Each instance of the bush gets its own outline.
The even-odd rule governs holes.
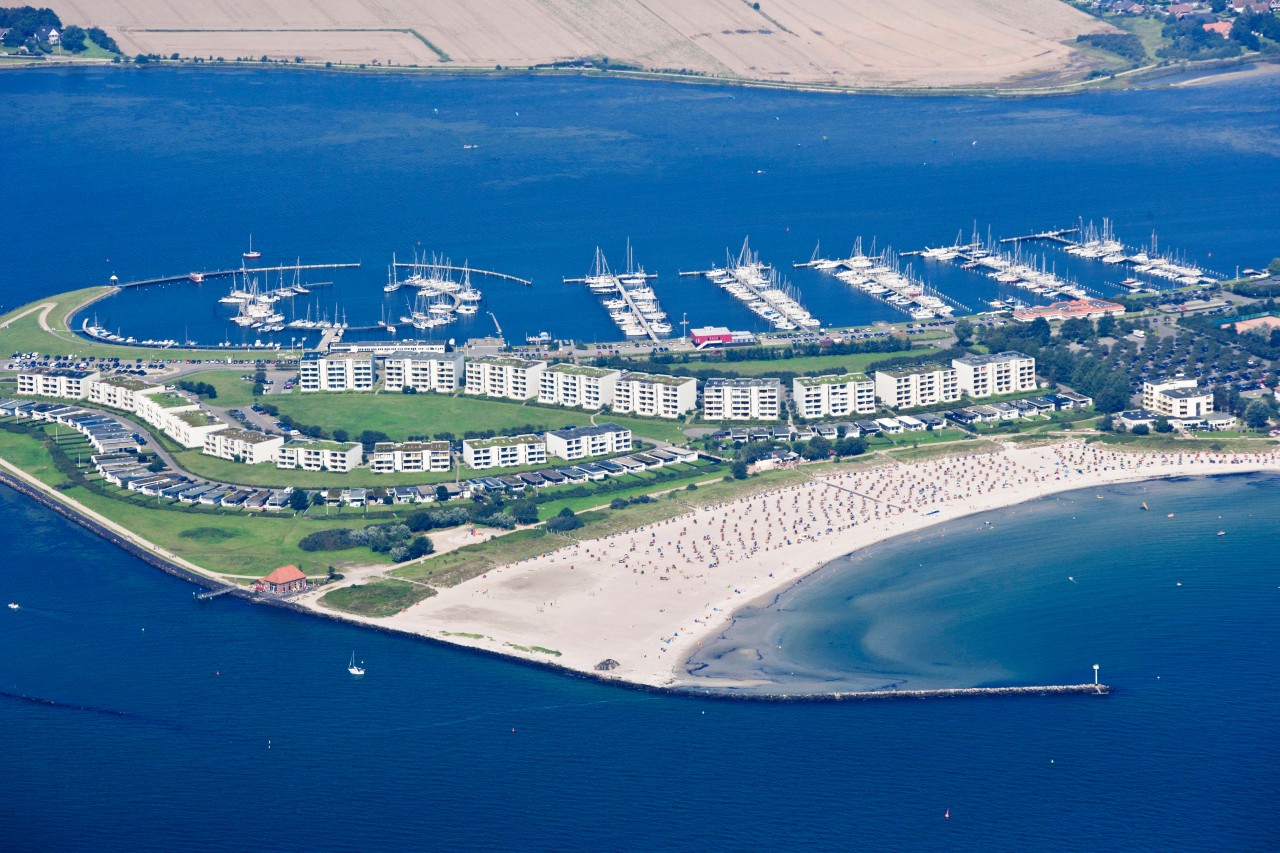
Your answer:
[[[1132,427],[1131,432],[1133,435],[1144,436],[1148,435],[1150,431],[1149,427],[1145,424],[1140,423]]]
[[[547,521],[545,526],[548,531],[557,532],[565,532],[583,527],[583,521],[579,518],[566,506],[557,516]]]
[[[344,528],[337,528],[328,530],[317,531],[303,537],[298,544],[299,549],[309,552],[345,550],[356,547],[357,543],[352,540],[351,530]]]
[[[396,562],[403,562],[420,558],[434,552],[434,544],[429,537],[423,536],[412,539],[407,545],[398,546],[390,551],[392,559]]]
[[[510,514],[503,512],[497,512],[488,516],[476,519],[476,523],[482,525],[505,530],[513,530],[516,526],[516,520]]]
[[[418,511],[411,513],[404,522],[412,533],[425,532],[433,529],[451,527],[466,523],[471,519],[467,510],[461,507],[432,511]]]

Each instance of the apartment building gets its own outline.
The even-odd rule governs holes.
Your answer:
[[[372,391],[376,377],[372,355],[362,354],[324,355],[317,353],[305,353],[300,361],[298,386],[301,392],[334,391]]]
[[[1211,391],[1199,388],[1195,379],[1173,379],[1154,382],[1143,382],[1143,408],[1154,413],[1173,419],[1203,418],[1214,411],[1213,395]]]
[[[274,461],[276,453],[284,444],[284,437],[237,428],[228,428],[207,434],[204,439],[203,453],[223,459],[251,464],[260,464]]]
[[[400,391],[409,388],[419,392],[437,392],[450,393],[463,386],[465,379],[465,356],[461,353],[427,353],[398,351],[387,355],[383,362],[384,388],[389,391]]]
[[[615,390],[621,371],[569,364],[557,364],[546,368],[539,375],[539,403],[598,410],[604,406],[614,406]]]
[[[971,355],[951,360],[961,394],[975,399],[996,395],[1001,395],[1034,390],[1037,386],[1035,374],[1035,359],[1018,352],[1008,351],[995,354]]]
[[[871,378],[861,373],[844,374],[813,377],[798,377],[793,380],[792,396],[798,416],[807,419],[848,416],[854,414],[869,414],[875,411],[875,385]]]
[[[429,441],[427,442],[386,442],[376,444],[368,459],[368,467],[375,473],[412,472],[443,472],[451,470],[452,459],[449,441]]]
[[[88,383],[88,400],[93,403],[131,412],[136,411],[137,404],[135,395],[156,386],[136,378],[116,375],[108,375]]]
[[[278,449],[275,456],[277,467],[284,469],[297,469],[309,471],[330,471],[340,473],[348,472],[360,465],[363,460],[363,446],[358,443],[351,444],[328,441],[315,441],[307,443],[289,443]]]
[[[88,394],[88,386],[100,377],[100,372],[68,369],[53,369],[35,368],[18,373],[17,379],[17,394],[66,398],[71,399],[84,399]]]
[[[465,367],[465,393],[518,400],[529,400],[538,396],[541,389],[540,376],[547,366],[547,362],[526,360],[508,356],[487,356],[467,361]]]
[[[501,436],[484,439],[472,439],[463,441],[463,461],[469,467],[476,470],[497,467],[507,467],[540,464],[547,462],[547,446],[544,438],[538,435],[526,434],[515,436]]]
[[[611,454],[631,452],[632,446],[632,431],[614,424],[608,423],[592,426],[584,426],[548,431],[545,435],[547,452],[552,456],[568,460],[574,460]]]
[[[625,372],[620,375],[614,387],[613,411],[622,414],[627,413],[652,417],[675,418],[694,411],[697,406],[697,380],[692,377],[683,377],[635,372]]]
[[[760,378],[718,378],[706,380],[703,391],[703,409],[705,420],[712,421],[747,420],[758,421],[779,419],[782,393],[780,379],[764,377]]]
[[[875,372],[875,395],[882,404],[893,408],[908,408],[959,401],[960,395],[956,368],[933,364],[927,364]]]

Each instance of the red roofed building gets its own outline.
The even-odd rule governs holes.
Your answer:
[[[255,590],[259,592],[265,592],[276,595],[281,595],[304,591],[307,587],[307,580],[305,575],[296,565],[287,565],[275,569],[271,573],[255,582]]]
[[[1125,313],[1125,309],[1122,305],[1097,299],[1080,299],[1071,301],[1055,302],[1048,306],[1035,306],[1013,311],[1013,318],[1018,321],[1029,322],[1042,318],[1049,321],[1077,318],[1096,318],[1108,315],[1118,316]]]
[[[1202,25],[1205,31],[1217,33],[1224,38],[1229,38],[1232,28],[1232,23],[1225,21],[1219,21],[1212,23],[1207,23]]]

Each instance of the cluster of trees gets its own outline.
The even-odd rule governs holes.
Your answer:
[[[1130,396],[1130,378],[1126,373],[1090,351],[1073,352],[1069,345],[1072,341],[1070,335],[1054,339],[1049,324],[1042,317],[1029,324],[983,328],[978,339],[993,352],[1008,350],[1020,351],[1035,358],[1038,372],[1053,382],[1065,384],[1093,398],[1098,411],[1106,413],[1121,411],[1127,406]],[[1090,336],[1096,337],[1098,330],[1090,320],[1080,320],[1092,330]],[[1068,327],[1068,335],[1083,334],[1083,326]]]
[[[429,531],[433,529],[452,527],[469,522],[471,518],[467,508],[460,506],[431,510],[422,510],[411,513],[404,522],[411,532],[417,533]]]
[[[729,474],[736,479],[745,479],[748,475],[748,466],[778,450],[790,450],[808,461],[820,461],[833,456],[838,459],[857,456],[867,452],[868,446],[866,441],[860,438],[842,435],[833,441],[821,436],[816,436],[808,441],[798,441],[793,443],[766,441],[750,442],[742,445],[735,451]]]
[[[327,439],[331,438],[335,441],[342,442],[356,441],[362,444],[366,452],[372,451],[376,444],[391,441],[390,437],[385,432],[365,429],[353,437],[348,430],[341,428],[334,428],[331,433],[319,425],[307,424],[296,421],[291,415],[278,415],[279,423],[288,429],[293,429],[305,436],[317,439]],[[274,408],[263,405],[264,411],[271,415],[279,410]]]
[[[556,516],[548,520],[545,524],[546,529],[551,532],[564,532],[580,528],[583,526],[582,520],[576,516],[569,507],[564,507]]]
[[[1183,60],[1203,60],[1238,56],[1242,52],[1240,43],[1230,39],[1225,39],[1217,33],[1205,30],[1201,22],[1193,18],[1181,20],[1171,20],[1163,26],[1162,35],[1171,42],[1157,51],[1158,56],[1166,59]]]
[[[1259,36],[1267,39],[1272,42],[1280,42],[1280,16],[1274,13],[1258,12],[1250,12],[1238,16],[1233,23],[1230,35],[1231,40],[1250,50],[1263,50],[1264,46]]]
[[[370,525],[360,529],[336,528],[313,532],[299,540],[299,548],[305,551],[336,551],[365,546],[378,553],[388,553],[395,562],[402,562],[424,556],[434,551],[434,545],[428,536],[415,536],[406,524],[391,523]]]
[[[181,380],[176,383],[176,387],[178,388],[211,400],[216,399],[218,395],[215,387],[208,383],[189,380]]]
[[[610,503],[611,509],[622,509],[631,505],[648,503],[653,500],[649,495],[645,494],[630,498],[615,498]]]
[[[1139,37],[1131,33],[1091,33],[1077,36],[1077,43],[1086,43],[1092,46],[1117,55],[1135,65],[1140,64],[1148,58],[1146,51]]]
[[[1254,304],[1243,310],[1237,310],[1228,315],[1210,316],[1202,315],[1179,318],[1179,325],[1226,345],[1237,345],[1252,355],[1262,359],[1271,360],[1280,359],[1280,330],[1260,328],[1239,335],[1230,324],[1239,317],[1280,313],[1280,305],[1275,300],[1269,299],[1263,302]]]
[[[3,41],[4,47],[15,48],[25,46],[32,52],[45,53],[51,49],[51,45],[39,39],[38,34],[42,28],[54,28],[60,33],[60,46],[73,53],[81,53],[88,49],[88,43],[91,42],[113,53],[119,53],[118,44],[99,27],[84,28],[74,25],[63,25],[56,13],[52,9],[23,6],[0,8],[0,29],[9,29]]]

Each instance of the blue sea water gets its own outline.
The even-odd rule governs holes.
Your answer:
[[[745,618],[727,642],[755,648],[779,638],[764,667],[814,682],[866,678],[910,684],[1085,681],[1098,661],[1112,697],[832,704],[766,704],[648,694],[226,599],[196,604],[189,588],[8,492],[0,492],[0,598],[24,604],[0,617],[0,722],[7,737],[0,781],[0,837],[6,850],[248,849],[733,850],[769,848],[1273,850],[1277,791],[1275,478],[1195,480],[1065,497],[972,520],[865,553],[849,573],[831,570],[802,585],[769,615]],[[109,72],[2,74],[6,258],[0,274],[4,308],[70,287],[236,264],[251,231],[266,260],[365,261],[332,289],[353,314],[377,320],[386,261],[419,245],[535,280],[533,289],[487,283],[486,300],[510,337],[541,330],[603,340],[614,331],[594,299],[559,278],[584,273],[597,243],[618,263],[629,235],[673,316],[751,329],[750,317],[714,287],[673,273],[717,262],[748,233],[765,258],[782,265],[807,258],[816,240],[835,255],[860,235],[906,248],[951,241],[959,229],[1011,234],[1108,215],[1131,244],[1157,229],[1163,244],[1225,271],[1273,257],[1280,196],[1280,83],[1267,77],[1218,86],[1024,101],[947,98],[904,100],[562,79],[432,80],[277,73]],[[97,305],[103,321],[140,337],[224,336],[208,286],[149,289]],[[892,316],[821,277],[795,275],[807,303],[829,323]],[[985,280],[929,269],[942,289],[966,303],[996,294]],[[1158,494],[1183,523],[1132,511],[1138,488]],[[370,674],[354,680],[342,668],[355,648]]]
[[[424,79],[213,70],[101,71],[4,75],[5,231],[16,248],[0,271],[0,303],[6,306],[70,287],[238,266],[251,232],[265,263],[360,261],[359,272],[315,273],[311,281],[334,281],[291,307],[298,316],[345,313],[350,323],[368,325],[404,313],[404,291],[383,299],[387,263],[424,250],[534,280],[533,288],[483,279],[484,311],[442,331],[457,338],[492,332],[491,310],[510,339],[543,330],[588,341],[617,339],[617,330],[592,294],[560,279],[587,273],[597,244],[619,268],[630,237],[639,263],[661,275],[654,286],[673,320],[759,330],[758,318],[707,280],[676,275],[722,262],[748,235],[764,259],[780,266],[821,321],[834,325],[905,319],[897,311],[816,271],[789,269],[821,243],[824,255],[843,257],[857,238],[905,250],[949,243],[961,232],[1013,236],[1110,216],[1119,235],[1136,247],[1157,230],[1161,246],[1222,272],[1266,263],[1274,253],[1274,214],[1280,203],[1280,82],[1273,77],[1207,87],[1020,101],[953,98],[895,99],[571,79]],[[131,292],[93,307],[101,324],[137,337],[238,343],[257,336],[227,322],[226,279]],[[915,258],[914,269],[945,293],[975,310],[1008,291],[987,277]],[[1122,271],[1039,247],[1045,263],[1104,293],[1114,293]]]

